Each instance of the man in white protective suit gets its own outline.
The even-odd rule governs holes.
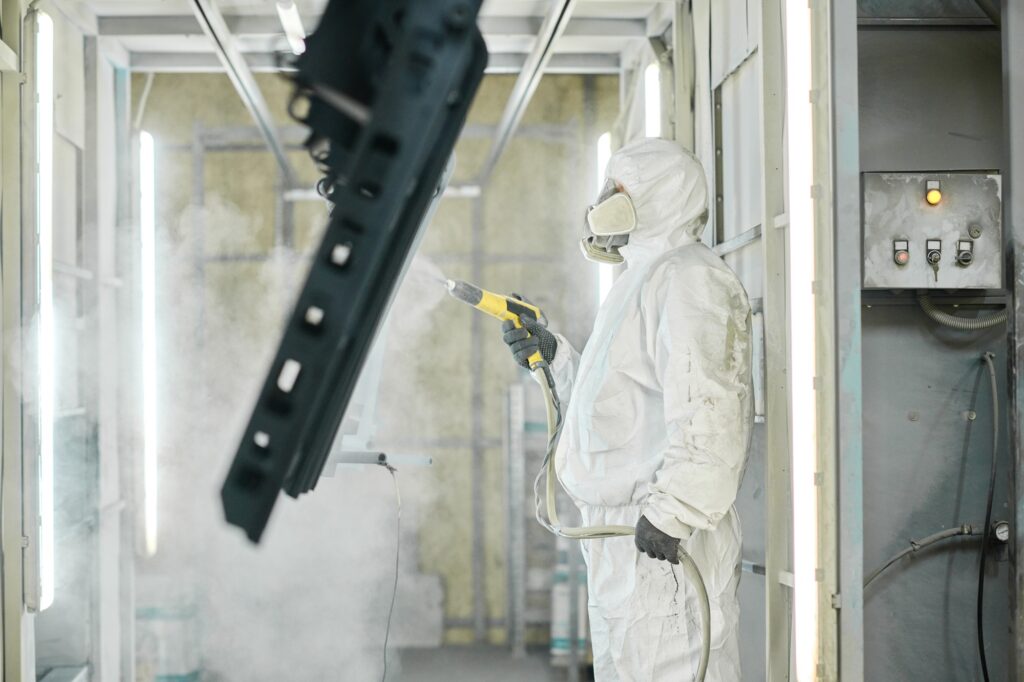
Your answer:
[[[637,536],[584,541],[595,674],[598,682],[672,682],[695,679],[701,650],[701,614],[697,594],[677,562],[679,543],[694,559],[706,583],[711,605],[711,651],[706,680],[719,682],[740,680],[737,589],[740,573],[741,532],[734,505],[745,464],[752,421],[750,350],[750,308],[744,289],[732,271],[700,239],[707,220],[707,188],[702,164],[678,145],[667,140],[647,139],[624,146],[608,163],[606,189],[588,212],[584,251],[593,260],[627,265],[599,310],[592,333],[581,356],[564,338],[531,321],[524,330],[506,323],[505,339],[521,366],[538,349],[550,364],[566,417],[555,460],[559,479],[582,513],[584,526],[635,525]]]

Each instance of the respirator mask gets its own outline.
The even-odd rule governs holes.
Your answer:
[[[583,239],[581,245],[584,256],[590,260],[600,263],[611,264],[620,264],[625,260],[618,249],[628,244],[629,236],[636,228],[637,222],[635,208],[631,199],[614,181],[610,180],[599,196],[597,202],[587,210]]]

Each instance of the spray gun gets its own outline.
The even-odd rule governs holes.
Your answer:
[[[529,319],[534,322],[544,321],[545,317],[539,308],[523,300],[513,296],[505,296],[488,291],[461,280],[447,280],[446,286],[451,296],[476,308],[502,321],[511,320],[517,328],[524,327],[523,318]],[[539,350],[527,359],[531,370],[547,366]]]

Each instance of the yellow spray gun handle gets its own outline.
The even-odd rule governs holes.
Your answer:
[[[523,327],[522,319],[527,318],[537,321],[543,317],[541,310],[535,306],[517,298],[500,295],[480,288],[463,281],[449,279],[448,288],[451,295],[500,320],[504,321],[511,320],[517,329]],[[545,362],[539,350],[528,358],[528,362],[531,368]]]

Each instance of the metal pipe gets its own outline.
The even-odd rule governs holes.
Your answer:
[[[553,54],[553,46],[566,29],[576,4],[576,0],[553,0],[550,10],[542,25],[532,50],[528,56],[514,86],[497,131],[493,145],[481,172],[479,185],[486,184],[493,172],[495,167],[519,125],[544,73],[545,69]]]
[[[213,43],[217,56],[248,110],[253,117],[270,150],[274,155],[283,173],[286,185],[291,186],[295,184],[295,175],[267,103],[263,96],[247,63],[236,45],[234,38],[214,0],[192,0],[192,8],[203,30]]]

